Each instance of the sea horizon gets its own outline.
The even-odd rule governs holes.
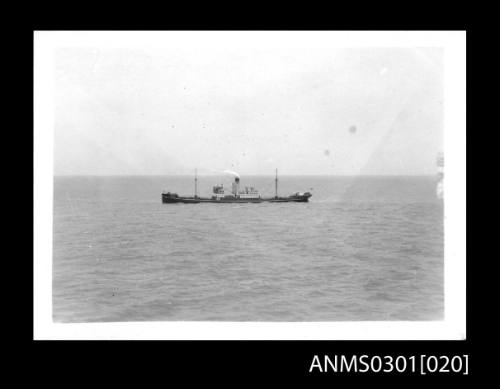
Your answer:
[[[438,175],[436,174],[374,174],[280,174],[278,171],[278,177],[282,176],[295,177],[382,177],[380,178],[389,177],[433,177]],[[193,174],[54,174],[53,177],[187,177],[194,176],[194,172]],[[253,174],[237,173],[241,176],[254,177],[275,177],[275,174]],[[197,177],[226,176],[232,176],[229,174],[202,174],[198,173]]]

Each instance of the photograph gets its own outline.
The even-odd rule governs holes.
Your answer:
[[[53,323],[180,322],[274,323],[333,322],[441,322],[445,321],[445,221],[448,156],[445,135],[446,73],[444,44],[387,43],[357,44],[329,32],[285,32],[215,31],[139,32],[45,32],[62,38],[48,50],[35,50],[35,76],[38,56],[46,58],[49,92],[36,95],[49,99],[51,127],[44,141],[48,146],[51,200],[51,222],[44,234],[50,236],[51,253],[47,270],[50,293],[50,316]]]

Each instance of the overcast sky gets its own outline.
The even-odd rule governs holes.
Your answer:
[[[436,155],[442,148],[442,78],[442,50],[433,48],[273,49],[152,49],[65,48],[55,52],[55,174],[124,175],[191,174],[196,167],[200,174],[216,173],[228,169],[247,175],[273,174],[276,167],[284,174],[344,175],[348,174],[415,175],[436,173]]]

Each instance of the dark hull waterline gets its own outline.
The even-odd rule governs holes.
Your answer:
[[[262,203],[269,202],[273,203],[290,202],[308,202],[310,194],[299,195],[295,196],[285,197],[257,198],[258,199],[244,198],[224,198],[216,199],[212,198],[192,197],[170,196],[166,194],[162,194],[162,203],[183,203],[187,204],[210,203]]]

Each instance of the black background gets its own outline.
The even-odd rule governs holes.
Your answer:
[[[487,372],[490,358],[479,349],[481,335],[488,334],[483,323],[487,322],[479,299],[472,298],[484,289],[475,281],[478,277],[477,246],[468,243],[479,231],[467,229],[467,340],[463,341],[34,341],[33,337],[32,284],[32,277],[22,289],[28,300],[26,304],[16,303],[25,312],[24,333],[16,341],[9,358],[20,382],[31,378],[40,383],[61,384],[65,386],[109,384],[139,386],[184,386],[196,380],[198,385],[226,385],[234,387],[249,384],[263,386],[277,383],[281,385],[323,383],[333,386],[341,382],[349,384],[363,381],[369,385],[384,381],[425,383],[430,380],[466,382]],[[330,7],[290,3],[279,6],[231,3],[225,5],[185,3],[183,8],[177,4],[117,3],[113,5],[87,2],[83,3],[61,3],[50,7],[45,4],[31,5],[23,10],[7,10],[4,16],[13,24],[4,35],[4,40],[14,44],[5,62],[13,73],[21,71],[19,77],[6,77],[14,86],[11,103],[22,112],[16,116],[16,135],[22,135],[21,143],[27,152],[22,158],[27,170],[27,175],[15,174],[19,188],[32,185],[33,163],[32,155],[33,149],[33,30],[203,30],[208,29],[233,30],[467,30],[467,76],[471,74],[472,58],[481,60],[485,57],[470,43],[477,30],[471,27],[472,12],[466,10],[467,18],[461,15],[459,6],[438,8],[434,3],[375,3],[369,6],[359,3],[349,5],[333,3]],[[399,374],[358,374],[308,373],[314,354],[377,355],[455,355],[469,354],[469,376],[440,374],[422,376]],[[26,252],[19,263],[24,267],[20,272],[32,275],[33,249],[25,243]],[[24,189],[26,210],[32,220],[33,187]],[[474,137],[467,131],[468,167],[471,160],[469,153],[474,147]],[[28,233],[22,235],[22,242],[32,242],[33,231],[26,222]],[[468,99],[468,130],[475,100]],[[467,82],[467,95],[477,92],[478,85]],[[478,222],[477,215],[467,211],[467,224]],[[469,189],[475,179],[468,174],[467,185]]]

